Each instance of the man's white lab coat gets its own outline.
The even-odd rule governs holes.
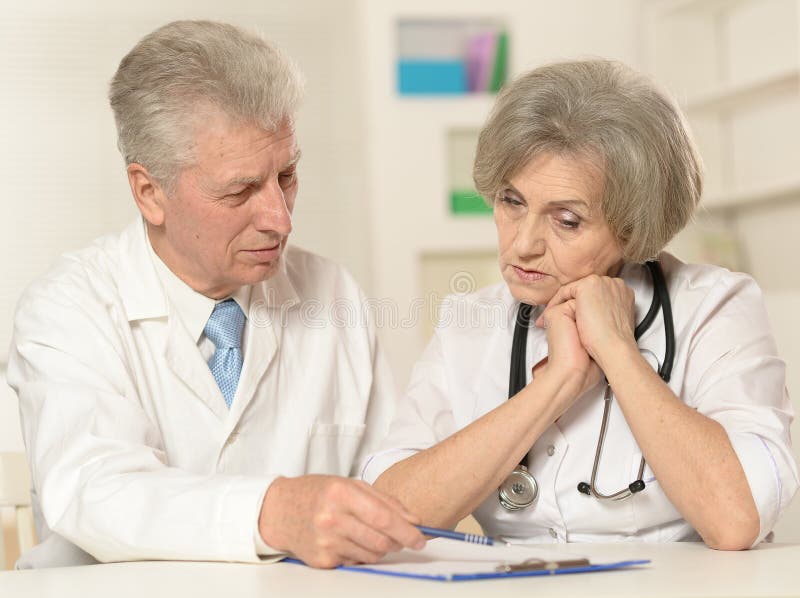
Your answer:
[[[315,473],[353,475],[360,461],[384,436],[393,413],[395,392],[366,315],[361,290],[342,268],[305,251],[288,247],[281,272],[252,288],[245,337],[245,359],[237,393],[230,411],[197,345],[170,304],[157,275],[141,219],[120,234],[103,238],[84,250],[67,255],[23,294],[18,307],[8,369],[9,384],[18,392],[23,433],[32,470],[34,507],[41,544],[23,557],[17,567],[52,566],[87,562],[158,559],[257,561],[254,532],[264,493],[274,477]]]

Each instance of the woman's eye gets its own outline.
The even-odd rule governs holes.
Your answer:
[[[558,224],[562,227],[569,230],[575,230],[579,228],[580,224],[580,218],[569,212],[560,214],[557,218]]]
[[[504,204],[515,207],[524,205],[520,200],[512,196],[506,195],[500,195],[499,200]]]

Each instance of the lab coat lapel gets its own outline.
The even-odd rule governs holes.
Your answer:
[[[274,322],[255,322],[255,325],[248,325],[247,341],[243,367],[233,402],[230,411],[231,431],[235,426],[242,414],[252,400],[267,370],[272,366],[277,354],[282,328]]]
[[[227,417],[227,408],[221,393],[195,342],[178,316],[170,314],[166,297],[150,257],[144,222],[139,216],[122,234],[120,244],[120,265],[118,279],[121,295],[129,322],[143,319],[166,318],[165,359],[171,370],[192,393],[203,401],[220,418]]]
[[[243,367],[236,393],[231,407],[229,423],[229,432],[233,430],[247,407],[254,397],[269,367],[278,367],[277,356],[285,326],[289,320],[287,312],[299,302],[299,298],[285,268],[285,260],[282,260],[281,268],[273,278],[252,287],[248,312],[247,335]],[[273,393],[278,392],[277,384],[269,392]]]
[[[140,216],[123,231],[120,237],[118,254],[117,283],[128,320],[131,322],[144,319],[164,317],[168,314],[167,301],[153,264],[150,258],[144,222]]]
[[[204,360],[196,344],[178,316],[172,314],[168,319],[168,329],[165,350],[165,359],[172,372],[179,378],[181,382],[191,390],[192,394],[202,400],[218,418],[223,419],[228,418],[228,410],[221,392],[207,364]]]
[[[479,378],[478,400],[476,404],[476,412],[471,415],[470,422],[480,417],[500,405],[507,400],[511,355],[514,327],[518,304],[508,290],[504,287],[502,297],[505,309],[505,321],[496,326],[489,342],[490,344],[485,350],[485,357]]]

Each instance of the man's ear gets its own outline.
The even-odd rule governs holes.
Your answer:
[[[130,186],[135,202],[146,221],[153,226],[161,226],[164,221],[164,203],[167,199],[162,187],[143,165],[134,162],[127,166],[127,174]]]

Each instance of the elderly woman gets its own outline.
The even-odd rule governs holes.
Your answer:
[[[688,223],[701,195],[700,164],[679,112],[648,80],[619,63],[597,60],[548,65],[523,75],[503,90],[480,136],[474,168],[476,187],[493,207],[503,283],[458,299],[480,325],[440,326],[413,373],[408,395],[381,450],[364,467],[363,478],[396,497],[426,524],[447,528],[472,512],[488,534],[540,542],[639,540],[648,541],[701,540],[716,549],[745,549],[766,537],[799,485],[788,432],[793,413],[785,391],[785,365],[777,355],[759,288],[750,277],[713,266],[685,264],[662,249]],[[490,321],[498,303],[506,308],[505,322]]]

